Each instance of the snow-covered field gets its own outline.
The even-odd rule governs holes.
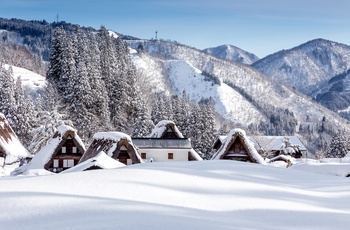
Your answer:
[[[25,176],[0,178],[0,229],[113,229],[226,229],[349,229],[350,219],[350,178],[318,174],[297,170],[246,163],[231,161],[203,161],[201,162],[157,163],[141,164],[109,170],[99,170],[32,177]]]

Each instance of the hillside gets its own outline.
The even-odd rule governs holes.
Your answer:
[[[292,87],[301,92],[312,97],[317,101],[326,107],[336,112],[339,112],[343,117],[349,118],[349,113],[338,111],[343,110],[350,106],[349,97],[346,88],[346,82],[340,83],[338,79],[340,75],[344,75],[350,67],[350,46],[322,39],[316,39],[289,50],[284,50],[268,56],[254,63],[253,66],[260,71],[273,80]],[[336,87],[344,83],[344,87]]]
[[[247,64],[249,65],[259,60],[259,59],[256,55],[249,52],[243,50],[235,46],[231,45],[222,45],[220,46],[208,48],[203,50],[203,52],[210,54],[216,57],[233,61],[240,63]]]
[[[296,170],[247,163],[230,161],[202,161],[204,162],[160,163],[141,164],[109,170],[100,170],[33,177],[0,177],[0,203],[3,211],[0,220],[0,226],[6,230],[19,229],[27,230],[52,229],[59,225],[71,229],[113,229],[117,227],[123,229],[218,229],[348,229],[348,217],[350,213],[350,190],[348,179],[334,176],[322,175]]]
[[[183,89],[189,90],[192,99],[197,101],[201,98],[213,97],[216,103],[216,107],[221,115],[234,122],[238,126],[248,129],[252,132],[257,131],[269,135],[287,135],[287,133],[300,134],[310,149],[314,149],[316,140],[319,136],[318,129],[325,125],[322,121],[325,116],[329,128],[325,137],[340,128],[350,129],[347,122],[325,108],[316,103],[309,98],[277,82],[276,83],[255,69],[248,66],[233,62],[215,58],[194,48],[170,42],[154,40],[133,40],[128,42],[129,46],[138,51],[133,53],[137,60],[144,59],[144,63],[152,60],[157,60],[152,62],[157,64],[160,70],[154,71],[154,65],[135,65],[143,73],[147,72],[150,77],[154,75],[159,80],[163,74],[165,78],[161,88],[165,88],[170,92],[175,92],[180,96]],[[211,81],[211,85],[205,80],[204,72],[211,75],[212,79],[219,79],[221,83],[220,87]],[[218,88],[229,98],[233,98],[226,100],[220,99]],[[230,108],[228,113],[218,107]],[[175,62],[170,60],[180,60]],[[149,70],[148,66],[153,66]]]

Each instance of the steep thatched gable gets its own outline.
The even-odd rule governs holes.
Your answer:
[[[262,164],[267,164],[264,160],[256,150],[254,147],[253,143],[250,142],[246,135],[244,131],[240,129],[234,129],[230,131],[230,132],[224,142],[218,150],[211,159],[214,160],[218,160],[223,159],[232,160],[245,161]]]
[[[154,138],[184,138],[184,137],[177,127],[173,121],[167,120],[163,120],[159,122],[158,123],[152,131],[149,137]]]
[[[84,153],[86,149],[82,141],[78,135],[76,130],[69,126],[65,125],[60,125],[55,133],[52,138],[48,140],[46,145],[34,156],[30,163],[18,168],[11,174],[15,175],[22,174],[26,174],[32,170],[43,169],[48,170],[54,172],[59,172],[77,164]],[[69,160],[74,165],[67,165]]]
[[[15,161],[16,160],[20,157],[27,157],[30,155],[29,153],[24,147],[19,140],[17,136],[9,124],[9,123],[5,117],[1,112],[0,114],[0,157],[5,158],[7,158],[11,161]]]
[[[94,135],[93,140],[90,146],[85,153],[81,159],[79,163],[81,163],[85,161],[98,155],[102,151],[106,152],[111,158],[118,160],[123,163],[127,164],[127,159],[130,159],[132,164],[143,163],[143,162],[132,141],[130,136],[126,134],[119,132],[99,132]]]

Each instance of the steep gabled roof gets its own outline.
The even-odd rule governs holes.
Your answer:
[[[23,174],[26,171],[36,169],[44,169],[50,162],[54,156],[59,150],[65,142],[66,139],[70,136],[73,140],[77,147],[81,152],[85,152],[86,148],[80,137],[78,136],[77,131],[73,128],[67,125],[59,125],[55,133],[52,138],[49,139],[46,144],[33,158],[30,163],[21,167],[17,168],[13,173],[13,175]]]
[[[246,149],[247,153],[253,163],[254,162],[261,164],[267,164],[264,160],[254,147],[254,144],[248,139],[244,130],[240,129],[234,129],[230,131],[221,147],[218,150],[212,157],[211,159],[214,160],[218,160],[223,159],[228,152],[234,142],[235,142],[236,138],[240,138],[245,149]]]
[[[169,131],[171,130],[173,134],[174,134],[176,138],[184,138],[184,137],[180,131],[178,129],[174,122],[169,120],[163,120],[159,122],[158,123],[152,131],[149,137],[154,138],[164,138],[164,137],[168,130]]]
[[[4,114],[0,113],[0,151],[1,151],[5,154],[7,159],[9,159],[12,157],[17,159],[19,157],[26,157],[30,155],[29,153],[21,143],[13,130],[10,126],[7,120],[4,115]]]
[[[93,140],[90,146],[80,160],[79,164],[85,161],[98,155],[103,150],[108,156],[112,156],[115,151],[120,151],[120,147],[124,144],[127,148],[127,152],[131,154],[130,157],[133,162],[139,163],[143,163],[142,159],[138,153],[132,141],[130,136],[124,133],[120,132],[100,132],[93,135]]]

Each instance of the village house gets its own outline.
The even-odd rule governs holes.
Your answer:
[[[65,125],[59,125],[55,133],[47,142],[45,146],[35,154],[30,163],[27,164],[14,170],[13,175],[27,173],[31,170],[44,169],[52,172],[57,173],[61,172],[78,164],[79,160],[83,155],[86,149],[82,141],[78,135],[76,130],[69,126]]]
[[[244,130],[238,129],[232,129],[223,141],[223,142],[219,147],[210,160],[232,160],[248,162],[263,164],[267,164],[262,157],[255,148],[253,143],[248,139]]]
[[[295,158],[307,157],[307,149],[298,137],[294,136],[248,136],[247,138],[253,143],[254,147],[262,157],[270,159],[280,155],[289,155]],[[213,148],[216,152],[226,140],[227,136],[219,136],[214,143]]]
[[[173,121],[163,120],[158,123],[152,131],[149,137],[143,138],[131,138],[136,147],[142,159],[148,162],[161,162],[184,161],[201,161],[202,159],[196,151],[192,147],[190,138],[185,138],[179,130]]]
[[[95,134],[94,134],[92,143],[86,151],[82,158],[80,159],[79,164],[84,162],[89,159],[96,157],[99,153],[103,151],[110,157],[126,165],[135,164],[144,162],[135,147],[132,141],[130,136],[124,133],[118,132],[100,132]]]
[[[0,168],[4,167],[6,163],[10,164],[17,161],[21,158],[25,158],[30,156],[29,152],[28,152],[19,140],[17,136],[9,124],[9,123],[6,118],[1,112],[0,115]]]

